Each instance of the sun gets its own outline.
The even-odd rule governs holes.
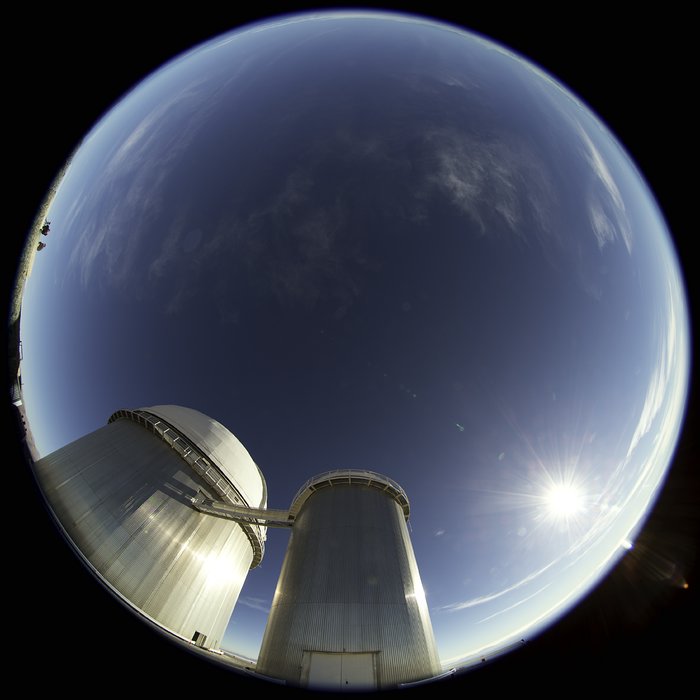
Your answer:
[[[544,495],[545,505],[550,515],[558,519],[569,519],[578,515],[584,510],[585,504],[585,497],[582,489],[575,484],[571,483],[563,484],[553,484]]]

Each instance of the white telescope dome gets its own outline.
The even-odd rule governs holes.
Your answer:
[[[164,420],[185,436],[201,451],[207,455],[239,492],[249,506],[256,508],[267,508],[267,493],[266,484],[262,473],[242,443],[225,427],[217,421],[193,409],[176,405],[160,405],[141,409]]]

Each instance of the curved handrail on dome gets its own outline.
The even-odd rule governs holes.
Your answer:
[[[127,419],[144,427],[166,443],[202,478],[223,501],[234,506],[251,507],[237,488],[227,478],[220,467],[213,462],[210,455],[206,455],[184,435],[161,417],[143,410],[120,409],[110,416],[108,424],[120,419]],[[264,544],[266,537],[264,526],[251,522],[238,522],[248,538],[253,550],[253,559],[250,566],[251,570],[259,565],[264,555]]]
[[[410,506],[407,495],[403,489],[397,482],[386,476],[370,470],[354,469],[338,469],[325,472],[315,476],[306,481],[302,487],[296,493],[289,511],[291,520],[295,520],[302,506],[312,493],[320,489],[337,485],[359,484],[377,488],[389,494],[401,507],[407,521],[410,513]]]

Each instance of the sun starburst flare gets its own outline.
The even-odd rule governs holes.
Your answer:
[[[544,494],[545,504],[550,514],[557,519],[568,519],[575,516],[583,511],[585,507],[585,500],[583,491],[576,484],[555,484]]]

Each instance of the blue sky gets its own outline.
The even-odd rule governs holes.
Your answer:
[[[329,51],[328,43],[303,42],[303,26],[220,44],[133,94],[93,131],[75,158],[48,213],[53,229],[49,247],[38,256],[26,289],[22,321],[26,406],[38,447],[46,453],[101,426],[116,409],[178,402],[213,416],[239,437],[268,478],[270,506],[286,507],[300,485],[315,473],[338,467],[370,468],[388,474],[406,489],[412,504],[412,536],[443,660],[458,657],[524,632],[595,581],[652,502],[673,449],[685,400],[689,345],[682,284],[663,220],[634,166],[600,123],[557,85],[496,51],[476,76],[477,90],[456,70],[460,36],[439,34],[446,52],[427,77],[408,64],[405,80],[386,83],[389,96],[417,100],[416,114],[391,110],[362,78],[356,87],[384,107],[348,118],[340,89],[320,102],[315,122],[300,94],[313,51]],[[227,638],[245,654],[255,655],[288,535],[272,530],[265,562],[249,575]],[[554,523],[546,518],[542,487],[572,471],[587,487],[582,522]],[[433,116],[421,91],[429,88],[465,115],[477,103],[472,122]],[[550,123],[505,113],[489,123],[489,102],[517,98]],[[506,97],[486,79],[510,70],[529,87],[520,95]],[[275,99],[291,114],[287,122],[275,120]],[[333,74],[317,70],[318,85],[328,87]],[[264,62],[283,47],[287,63]]]

